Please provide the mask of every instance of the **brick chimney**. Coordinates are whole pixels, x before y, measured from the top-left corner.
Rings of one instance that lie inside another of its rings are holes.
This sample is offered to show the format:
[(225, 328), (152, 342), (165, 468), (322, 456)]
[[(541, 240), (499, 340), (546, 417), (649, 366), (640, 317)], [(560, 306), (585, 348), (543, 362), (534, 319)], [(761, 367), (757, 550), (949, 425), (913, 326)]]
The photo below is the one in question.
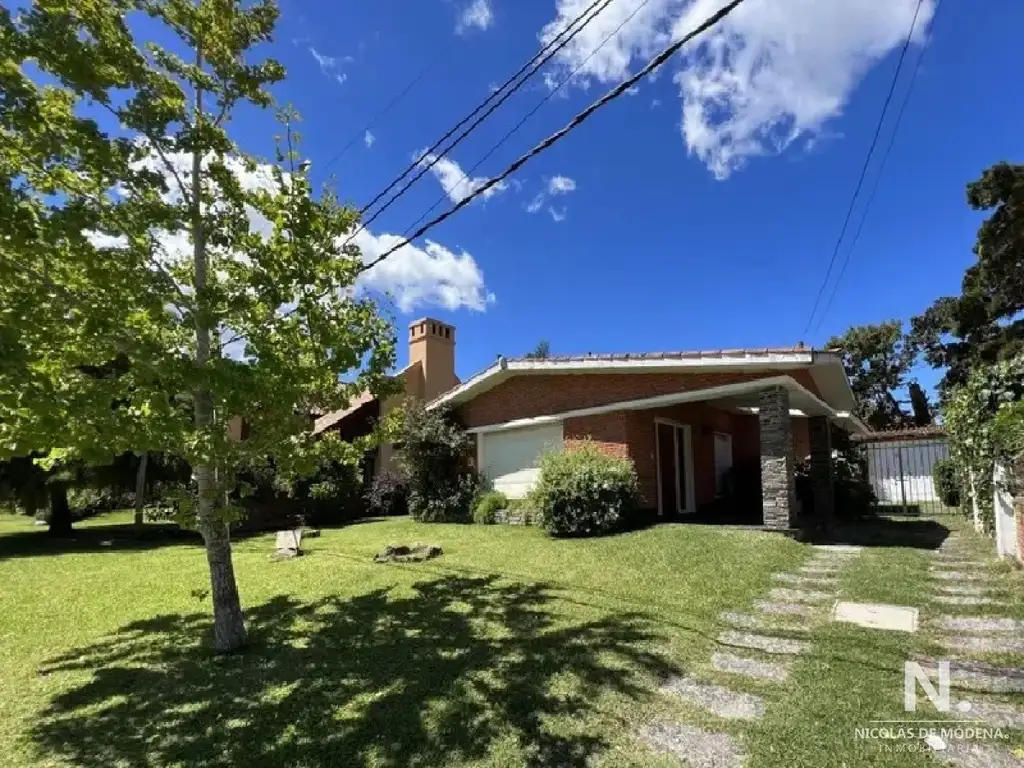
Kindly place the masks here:
[(428, 401), (432, 400), (455, 386), (458, 382), (455, 373), (455, 328), (432, 318), (422, 318), (409, 324), (409, 359), (410, 365), (419, 361), (423, 376), (423, 398)]

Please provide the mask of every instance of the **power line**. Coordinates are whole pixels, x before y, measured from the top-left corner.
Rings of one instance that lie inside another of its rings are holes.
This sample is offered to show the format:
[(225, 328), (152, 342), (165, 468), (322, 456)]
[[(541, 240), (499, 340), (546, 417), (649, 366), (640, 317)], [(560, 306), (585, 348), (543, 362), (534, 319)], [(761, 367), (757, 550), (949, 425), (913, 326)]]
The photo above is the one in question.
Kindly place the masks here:
[[(860, 236), (867, 218), (888, 158), (896, 138), (905, 110), (910, 99), (919, 69), (927, 51), (927, 47), (923, 47), (910, 77), (909, 84), (897, 114), (896, 120), (886, 148), (884, 152), (875, 178), (853, 238), (835, 282), (818, 320), (813, 333), (817, 334), (820, 329), (836, 295)], [(932, 28), (941, 5), (941, 0), (937, 0), (932, 18)]]
[[(595, 0), (592, 4), (579, 15), (561, 32), (494, 92), (429, 148), (382, 191), (360, 210), (361, 216), (399, 183), (412, 171), (419, 167), (419, 171), (371, 216), (360, 224), (349, 240), (365, 229), (443, 158), (449, 152), (459, 144), (487, 118), (516, 92), (551, 59), (615, 0)], [(482, 110), (481, 114), (455, 140), (439, 153), (433, 154), (444, 142)], [(424, 162), (422, 158), (433, 155), (431, 160)], [(583, 25), (573, 29), (581, 20)], [(568, 32), (568, 37), (561, 39)]]
[(324, 166), (324, 172), (336, 162), (361, 138), (365, 137), (366, 132), (375, 127), (379, 120), (387, 114), (431, 71), (443, 60), (452, 54), (454, 48), (448, 46), (436, 56), (398, 93), (383, 107), (376, 113), (364, 127), (352, 135), (342, 147)]
[(510, 165), (500, 174), (490, 179), (447, 211), (436, 217), (359, 269), (359, 273), (364, 272), (383, 261), (396, 251), (405, 246), (454, 214), (473, 200), (515, 172), (531, 159), (549, 148), (567, 135), (598, 110), (617, 97), (662, 65), (688, 42), (719, 22), (739, 6), (745, 0), (733, 0), (678, 41), (669, 45), (636, 74), (620, 83), (579, 113), (561, 129), (542, 141)]
[(906, 54), (911, 42), (913, 33), (923, 0), (918, 0), (910, 28), (900, 54), (891, 84), (883, 105), (882, 111), (860, 173), (854, 193), (849, 205), (838, 237), (831, 256), (826, 273), (818, 292), (804, 331), (805, 336), (810, 329), (836, 260), (862, 186), (888, 110)]
[[(511, 129), (479, 160), (466, 172), (464, 180), (460, 182), (460, 186), (513, 135), (579, 72), (589, 61), (600, 50), (616, 35), (651, 1), (643, 0), (632, 12), (583, 59), (580, 63), (540, 100), (536, 103), (532, 109)], [(402, 235), (406, 235), (422, 222), (433, 210), (445, 200), (446, 195), (442, 194)]]

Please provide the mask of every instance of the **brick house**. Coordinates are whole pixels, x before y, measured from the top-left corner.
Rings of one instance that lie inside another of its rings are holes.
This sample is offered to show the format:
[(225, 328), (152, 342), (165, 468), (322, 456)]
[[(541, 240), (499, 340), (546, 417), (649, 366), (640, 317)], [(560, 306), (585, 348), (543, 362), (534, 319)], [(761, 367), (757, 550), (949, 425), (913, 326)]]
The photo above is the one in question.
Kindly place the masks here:
[[(419, 373), (407, 391), (430, 401), (432, 407), (446, 405), (475, 438), (477, 469), (498, 489), (515, 498), (526, 494), (538, 477), (537, 460), (545, 450), (570, 450), (582, 441), (591, 440), (608, 452), (631, 459), (636, 467), (643, 505), (663, 516), (687, 515), (712, 505), (723, 492), (730, 468), (742, 461), (759, 469), (764, 526), (783, 529), (794, 527), (799, 513), (794, 478), (796, 458), (810, 457), (814, 508), (827, 517), (834, 507), (831, 473), (831, 425), (857, 434), (867, 429), (852, 413), (855, 401), (838, 355), (802, 347), (647, 354), (572, 356), (536, 360), (503, 358), (460, 384), (454, 377), (454, 328), (427, 317), (410, 324), (410, 367), (398, 375), (405, 377), (416, 364), (432, 386), (419, 390)], [(336, 424), (352, 415), (352, 410), (323, 418)]]

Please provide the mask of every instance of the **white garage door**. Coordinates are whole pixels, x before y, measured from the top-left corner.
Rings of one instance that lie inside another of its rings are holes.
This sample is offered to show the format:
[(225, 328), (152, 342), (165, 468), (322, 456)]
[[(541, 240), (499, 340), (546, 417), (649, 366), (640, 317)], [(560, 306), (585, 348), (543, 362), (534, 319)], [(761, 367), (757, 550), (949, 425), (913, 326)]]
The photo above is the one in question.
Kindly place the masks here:
[(511, 498), (522, 498), (533, 486), (539, 477), (539, 458), (546, 450), (561, 450), (563, 434), (562, 423), (480, 434), (480, 468), (485, 477), (492, 482), (495, 489), (501, 491)]

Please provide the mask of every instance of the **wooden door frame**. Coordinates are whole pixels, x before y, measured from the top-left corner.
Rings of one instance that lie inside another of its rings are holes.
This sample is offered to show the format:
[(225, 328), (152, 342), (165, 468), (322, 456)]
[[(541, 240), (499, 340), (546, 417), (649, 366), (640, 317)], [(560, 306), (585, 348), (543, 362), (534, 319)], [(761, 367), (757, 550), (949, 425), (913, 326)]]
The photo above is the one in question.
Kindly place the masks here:
[[(654, 421), (655, 443), (655, 454), (657, 493), (657, 508), (659, 517), (663, 517), (665, 512), (662, 508), (662, 491), (661, 480), (662, 476), (660, 442), (658, 425), (663, 425), (673, 427), (673, 439), (674, 455), (678, 459), (678, 453), (679, 429), (684, 433), (684, 464), (682, 468), (677, 467), (676, 488), (677, 514), (688, 514), (695, 511), (693, 479), (693, 451), (692, 430), (690, 425), (669, 419), (657, 417)], [(682, 495), (681, 480), (685, 480), (686, 494), (683, 500)], [(685, 500), (685, 507), (681, 506)]]

